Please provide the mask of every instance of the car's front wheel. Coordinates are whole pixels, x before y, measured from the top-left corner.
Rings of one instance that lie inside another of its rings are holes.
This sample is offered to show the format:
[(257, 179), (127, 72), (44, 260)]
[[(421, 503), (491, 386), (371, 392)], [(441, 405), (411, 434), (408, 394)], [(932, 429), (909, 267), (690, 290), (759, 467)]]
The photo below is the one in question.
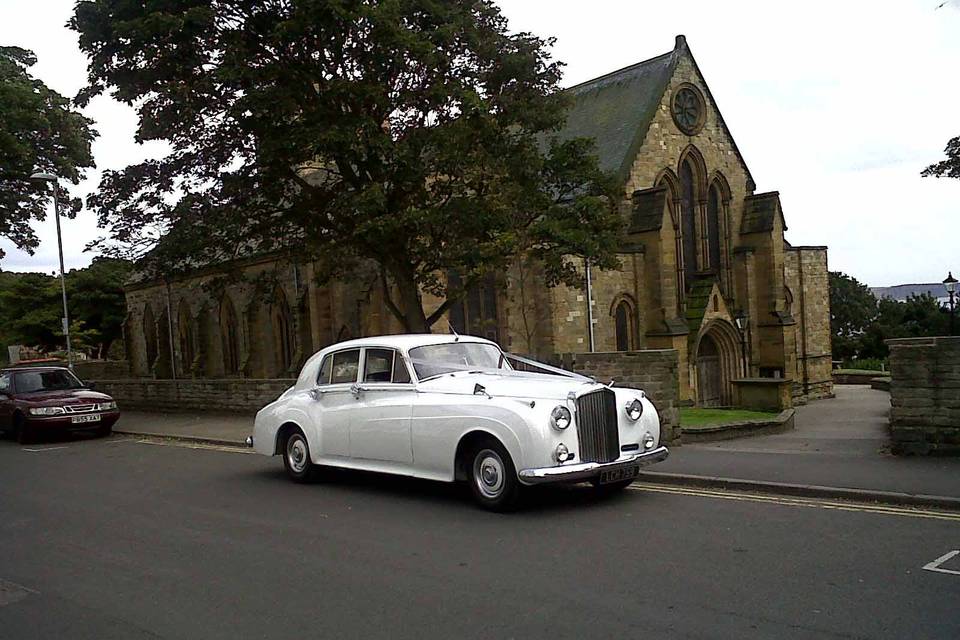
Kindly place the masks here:
[(284, 466), (290, 478), (297, 482), (305, 483), (314, 479), (317, 473), (317, 466), (311, 462), (309, 445), (303, 433), (299, 431), (294, 431), (287, 438), (284, 444), (283, 451)]
[(507, 511), (516, 506), (521, 488), (514, 465), (505, 448), (498, 443), (493, 441), (484, 443), (476, 448), (471, 460), (469, 479), (471, 489), (475, 499), (482, 507), (494, 511)]

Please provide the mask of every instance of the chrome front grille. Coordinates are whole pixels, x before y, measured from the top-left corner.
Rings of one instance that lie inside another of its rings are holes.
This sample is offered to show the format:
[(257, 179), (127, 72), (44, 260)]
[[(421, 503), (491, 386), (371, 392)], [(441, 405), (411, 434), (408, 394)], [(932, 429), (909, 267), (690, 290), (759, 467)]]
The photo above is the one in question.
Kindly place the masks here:
[(607, 388), (581, 395), (576, 401), (577, 412), (575, 417), (580, 450), (579, 454), (581, 462), (612, 462), (620, 456), (620, 448), (615, 393)]
[(99, 404), (79, 404), (77, 405), (68, 405), (64, 406), (65, 412), (69, 414), (86, 413), (93, 412), (99, 408)]

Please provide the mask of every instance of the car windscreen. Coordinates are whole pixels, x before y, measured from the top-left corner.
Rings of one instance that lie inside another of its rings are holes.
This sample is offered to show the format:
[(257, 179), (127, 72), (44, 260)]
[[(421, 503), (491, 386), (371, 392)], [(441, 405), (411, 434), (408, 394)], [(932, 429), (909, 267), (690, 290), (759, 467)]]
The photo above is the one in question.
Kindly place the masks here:
[(16, 392), (22, 394), (50, 391), (69, 390), (82, 388), (83, 384), (71, 373), (65, 370), (52, 370), (48, 371), (29, 371), (17, 373), (15, 382)]
[(486, 370), (511, 370), (510, 366), (503, 354), (497, 346), (485, 343), (454, 342), (441, 344), (416, 347), (408, 352), (418, 378), (422, 380), (431, 377), (457, 371)]

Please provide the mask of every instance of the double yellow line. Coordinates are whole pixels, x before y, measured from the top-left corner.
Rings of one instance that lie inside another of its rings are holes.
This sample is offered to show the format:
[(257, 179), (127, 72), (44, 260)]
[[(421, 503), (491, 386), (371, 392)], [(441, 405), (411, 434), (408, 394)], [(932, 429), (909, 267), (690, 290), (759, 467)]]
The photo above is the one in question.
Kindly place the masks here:
[(811, 498), (783, 496), (735, 491), (677, 486), (638, 482), (629, 487), (633, 490), (730, 500), (774, 504), (787, 506), (826, 509), (928, 519), (942, 520), (960, 522), (960, 513), (871, 503), (862, 503)]

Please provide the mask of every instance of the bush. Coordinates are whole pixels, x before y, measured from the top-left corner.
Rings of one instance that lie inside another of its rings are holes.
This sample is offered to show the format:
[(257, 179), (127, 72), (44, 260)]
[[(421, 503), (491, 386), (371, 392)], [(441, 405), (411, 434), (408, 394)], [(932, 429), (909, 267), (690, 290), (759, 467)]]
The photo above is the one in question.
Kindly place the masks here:
[(889, 366), (886, 359), (872, 358), (848, 358), (843, 361), (842, 369), (853, 369), (877, 371), (887, 371)]

